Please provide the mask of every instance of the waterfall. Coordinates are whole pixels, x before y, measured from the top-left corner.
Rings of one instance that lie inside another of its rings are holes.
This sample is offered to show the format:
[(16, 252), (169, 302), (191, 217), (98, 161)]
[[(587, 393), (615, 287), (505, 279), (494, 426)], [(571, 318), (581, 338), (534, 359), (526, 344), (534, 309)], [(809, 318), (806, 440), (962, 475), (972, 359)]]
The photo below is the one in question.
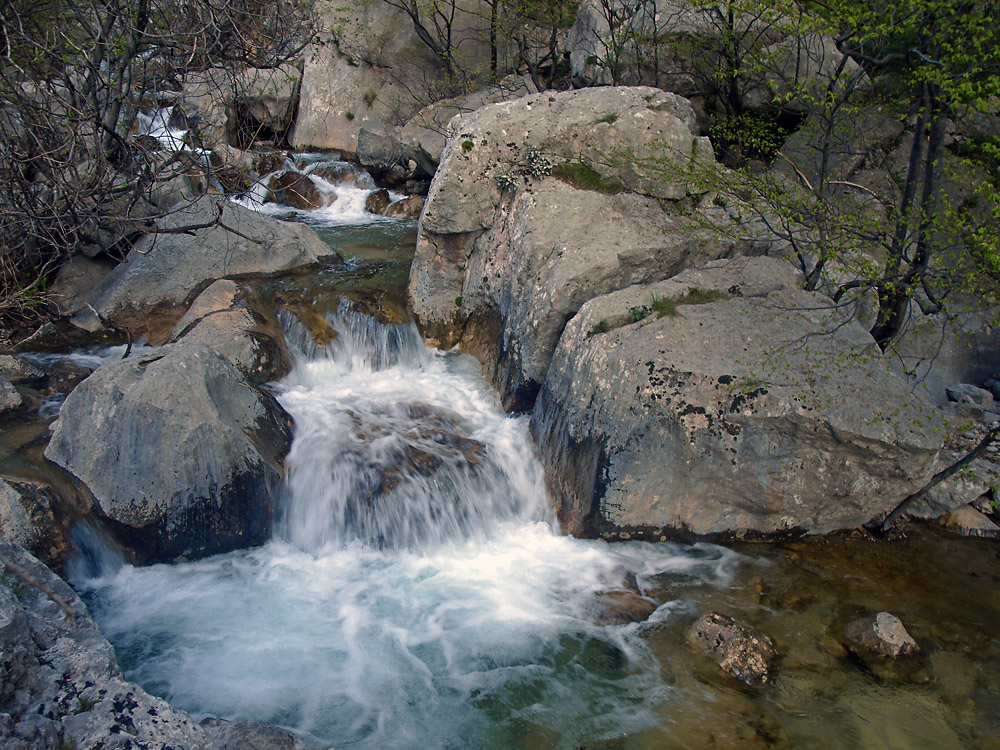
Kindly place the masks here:
[[(554, 747), (569, 748), (658, 726), (673, 693), (642, 635), (645, 622), (602, 627), (596, 613), (601, 592), (620, 589), (629, 577), (645, 588), (658, 575), (719, 585), (732, 577), (740, 556), (718, 547), (636, 543), (615, 545), (560, 536), (555, 529), (525, 417), (508, 417), (471, 357), (425, 348), (413, 326), (385, 324), (344, 305), (327, 318), (337, 335), (329, 346), (319, 347), (291, 313), (280, 314), (295, 361), (290, 375), (274, 386), (279, 400), (296, 421), (282, 506), (273, 539), (263, 547), (175, 565), (97, 567), (83, 588), (94, 615), (116, 649), (127, 676), (196, 716), (272, 722), (294, 730), (308, 742), (341, 748), (522, 747), (530, 735), (557, 739)], [(683, 602), (663, 603), (647, 621), (654, 624), (672, 618)]]
[(455, 378), (450, 369), (457, 358), (426, 349), (414, 325), (382, 324), (369, 315), (349, 311), (346, 303), (326, 320), (338, 336), (324, 350), (317, 350), (303, 330), (283, 317), (300, 356), (291, 374), (284, 382), (278, 398), (297, 421), (296, 439), (288, 458), (287, 504), (277, 532), (286, 540), (309, 551), (341, 547), (352, 541), (389, 549), (435, 547), (447, 541), (483, 537), (507, 519), (549, 520), (541, 473), (528, 444), (515, 434), (523, 425), (502, 415), (491, 393)]

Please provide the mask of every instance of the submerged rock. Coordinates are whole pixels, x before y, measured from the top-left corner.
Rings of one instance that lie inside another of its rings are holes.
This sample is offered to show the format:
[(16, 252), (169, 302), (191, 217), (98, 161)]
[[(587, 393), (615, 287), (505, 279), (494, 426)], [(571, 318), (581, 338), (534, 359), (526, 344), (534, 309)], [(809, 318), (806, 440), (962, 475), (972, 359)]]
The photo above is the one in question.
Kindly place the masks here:
[(908, 632), (899, 618), (888, 612), (883, 611), (872, 615), (867, 615), (853, 619), (844, 628), (844, 635), (851, 650), (862, 657), (882, 657), (899, 658), (917, 654), (920, 650), (916, 642)]
[(616, 590), (597, 593), (595, 598), (597, 609), (595, 620), (598, 625), (616, 625), (646, 621), (657, 608), (657, 604), (635, 592), (624, 590)]
[(309, 750), (311, 747), (299, 741), (291, 732), (276, 726), (254, 721), (243, 721), (233, 722), (210, 718), (202, 721), (201, 726), (207, 735), (217, 742), (221, 750)]
[(22, 408), (23, 400), (21, 395), (7, 379), (4, 375), (0, 374), (0, 417)]
[(282, 463), (291, 441), (291, 420), (270, 394), (251, 385), (237, 367), (205, 343), (185, 342), (165, 346), (153, 353), (103, 365), (66, 398), (45, 455), (79, 480), (93, 495), (97, 512), (107, 518), (141, 563), (198, 557), (263, 543), (270, 534), (274, 502), (281, 479)]
[(721, 668), (732, 677), (749, 685), (760, 685), (769, 681), (773, 676), (778, 654), (773, 642), (769, 637), (749, 624), (716, 612), (710, 612), (699, 618), (686, 633), (688, 641), (697, 649), (711, 658)]

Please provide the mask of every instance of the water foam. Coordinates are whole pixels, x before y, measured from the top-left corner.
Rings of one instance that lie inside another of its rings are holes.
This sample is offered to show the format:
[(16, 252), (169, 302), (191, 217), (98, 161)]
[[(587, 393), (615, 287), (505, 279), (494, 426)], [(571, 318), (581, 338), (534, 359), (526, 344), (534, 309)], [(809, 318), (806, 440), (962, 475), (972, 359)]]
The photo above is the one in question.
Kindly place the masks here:
[[(636, 624), (602, 627), (596, 623), (596, 593), (620, 587), (630, 572), (644, 588), (655, 574), (722, 583), (730, 578), (739, 558), (721, 547), (634, 543), (613, 545), (557, 535), (524, 418), (507, 418), (471, 358), (425, 349), (411, 326), (387, 326), (342, 307), (329, 321), (339, 335), (329, 347), (319, 349), (295, 319), (283, 316), (297, 360), (291, 373), (278, 387), (278, 397), (297, 423), (284, 509), (274, 540), (261, 548), (184, 564), (136, 569), (125, 564), (82, 582), (96, 617), (116, 648), (129, 677), (195, 715), (267, 721), (292, 728), (309, 741), (344, 748), (522, 747), (535, 737), (561, 748), (646, 728), (662, 721), (656, 712), (672, 695)], [(684, 602), (667, 602), (653, 614), (652, 622), (669, 618)]]

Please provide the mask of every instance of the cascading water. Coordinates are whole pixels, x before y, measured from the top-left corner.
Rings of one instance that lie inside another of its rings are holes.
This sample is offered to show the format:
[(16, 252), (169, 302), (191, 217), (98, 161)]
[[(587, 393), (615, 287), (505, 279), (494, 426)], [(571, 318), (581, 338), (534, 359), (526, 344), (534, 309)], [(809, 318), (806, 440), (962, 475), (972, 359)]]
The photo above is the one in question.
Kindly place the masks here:
[[(339, 335), (328, 348), (318, 348), (294, 317), (282, 316), (297, 359), (291, 374), (277, 386), (278, 398), (296, 421), (283, 511), (273, 540), (264, 547), (189, 563), (138, 568), (120, 566), (76, 584), (87, 590), (92, 609), (131, 678), (195, 715), (267, 721), (293, 729), (310, 742), (345, 748), (430, 748), (543, 746), (568, 747), (657, 725), (672, 695), (636, 624), (601, 627), (595, 618), (599, 593), (620, 587), (631, 572), (642, 586), (652, 575), (673, 575), (711, 582), (728, 580), (738, 556), (721, 548), (641, 544), (610, 545), (560, 536), (555, 531), (525, 419), (507, 417), (470, 357), (426, 349), (412, 326), (386, 325), (342, 307), (328, 321)], [(662, 604), (649, 621), (664, 621), (682, 603)]]

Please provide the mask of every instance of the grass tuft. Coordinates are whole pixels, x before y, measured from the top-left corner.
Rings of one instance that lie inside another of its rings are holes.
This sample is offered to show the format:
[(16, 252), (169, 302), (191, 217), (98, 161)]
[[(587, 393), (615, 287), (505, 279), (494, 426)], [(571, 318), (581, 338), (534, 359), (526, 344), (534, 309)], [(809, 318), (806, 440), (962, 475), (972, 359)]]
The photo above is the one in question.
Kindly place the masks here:
[(553, 166), (551, 175), (578, 189), (593, 191), (611, 195), (621, 193), (624, 188), (619, 182), (607, 180), (586, 164), (575, 162), (564, 162)]

